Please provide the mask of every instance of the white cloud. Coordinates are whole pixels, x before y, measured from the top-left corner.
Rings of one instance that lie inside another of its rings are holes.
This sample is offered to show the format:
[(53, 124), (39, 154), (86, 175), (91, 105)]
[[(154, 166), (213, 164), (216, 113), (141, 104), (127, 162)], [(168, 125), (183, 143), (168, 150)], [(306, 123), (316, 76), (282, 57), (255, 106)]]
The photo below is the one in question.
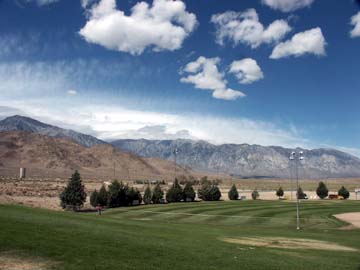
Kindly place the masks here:
[(229, 72), (235, 74), (235, 75), (240, 83), (245, 84), (250, 84), (261, 79), (263, 79), (264, 76), (262, 71), (258, 64), (257, 64), (256, 60), (249, 58), (245, 58), (245, 59), (234, 61), (231, 63)]
[(276, 10), (280, 10), (283, 12), (291, 12), (296, 10), (299, 9), (310, 6), (314, 1), (315, 0), (262, 0), (263, 4), (264, 4)]
[(351, 17), (351, 21), (350, 23), (355, 27), (350, 31), (350, 35), (352, 38), (359, 37), (360, 37), (360, 12), (357, 13), (357, 14)]
[(38, 6), (42, 6), (51, 4), (60, 1), (58, 0), (25, 0), (30, 3), (31, 2), (35, 2)]
[(68, 95), (73, 96), (77, 95), (77, 91), (75, 90), (68, 90), (67, 93)]
[(140, 2), (133, 6), (130, 15), (126, 15), (123, 11), (116, 9), (116, 0), (101, 0), (99, 4), (92, 7), (90, 11), (90, 17), (85, 26), (79, 31), (80, 35), (84, 37), (87, 42), (98, 44), (112, 50), (127, 52), (134, 55), (139, 55), (147, 48), (151, 48), (155, 51), (159, 51), (168, 50), (172, 51), (181, 48), (184, 41), (194, 30), (197, 24), (197, 20), (195, 15), (187, 11), (184, 2), (180, 1), (166, 0), (154, 0), (151, 6), (145, 2)]
[(228, 11), (224, 13), (212, 15), (211, 22), (215, 24), (216, 30), (216, 42), (223, 45), (225, 40), (232, 41), (235, 45), (242, 43), (250, 46), (255, 49), (265, 42), (267, 44), (276, 43), (283, 39), (287, 33), (291, 31), (291, 28), (285, 20), (277, 20), (273, 22), (267, 27), (265, 28), (263, 24), (259, 21), (259, 17), (255, 9), (248, 9), (247, 11), (241, 12)]
[(181, 78), (180, 81), (184, 83), (190, 83), (194, 84), (197, 89), (209, 90), (213, 90), (213, 97), (219, 99), (229, 100), (233, 100), (246, 95), (239, 91), (234, 90), (227, 88), (227, 82), (224, 78), (224, 73), (219, 72), (217, 66), (220, 62), (220, 58), (207, 58), (200, 56), (196, 61), (188, 63), (183, 70), (183, 72), (190, 73), (190, 75)]
[(319, 27), (295, 34), (290, 40), (280, 43), (274, 48), (270, 57), (272, 59), (277, 59), (285, 57), (292, 56), (298, 57), (305, 54), (313, 54), (319, 56), (326, 54), (325, 50), (326, 42), (321, 30)]
[[(287, 147), (293, 147), (297, 146), (306, 147), (308, 143), (307, 139), (302, 138), (295, 134), (287, 127), (283, 128), (269, 122), (262, 121), (238, 117), (234, 118), (224, 117), (218, 117), (211, 115), (189, 114), (172, 114), (153, 111), (144, 111), (131, 109), (127, 109), (119, 105), (114, 106), (110, 105), (105, 106), (99, 103), (79, 102), (78, 97), (74, 97), (73, 104), (58, 98), (43, 100), (0, 100), (0, 106), (6, 104), (14, 110), (21, 109), (25, 115), (35, 118), (48, 123), (86, 133), (96, 136), (104, 140), (113, 140), (121, 138), (169, 139), (182, 138), (202, 139), (216, 144), (227, 143), (244, 143), (266, 145), (281, 145)], [(73, 108), (76, 103), (76, 109)]]

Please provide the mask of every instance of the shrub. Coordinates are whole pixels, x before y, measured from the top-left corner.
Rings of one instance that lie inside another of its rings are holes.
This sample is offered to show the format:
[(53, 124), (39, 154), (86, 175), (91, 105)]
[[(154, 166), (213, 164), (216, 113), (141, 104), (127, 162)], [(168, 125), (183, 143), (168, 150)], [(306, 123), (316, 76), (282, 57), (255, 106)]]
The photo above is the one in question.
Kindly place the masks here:
[(255, 200), (259, 199), (260, 195), (258, 191), (255, 189), (252, 193), (251, 195), (253, 200)]
[(163, 192), (161, 189), (160, 184), (157, 184), (154, 189), (152, 197), (152, 201), (155, 205), (156, 204), (160, 203), (163, 198), (164, 193)]
[(228, 196), (230, 200), (238, 200), (239, 196), (239, 194), (235, 185), (236, 184), (233, 184), (229, 192), (228, 191)]
[(343, 197), (344, 199), (348, 199), (350, 196), (350, 194), (348, 190), (343, 186), (339, 189), (338, 194), (338, 195)]
[(301, 187), (299, 187), (296, 194), (297, 194), (297, 198), (300, 199), (306, 199), (307, 196), (303, 191)]
[(86, 200), (86, 196), (87, 196), (85, 192), (84, 185), (82, 184), (81, 177), (78, 171), (75, 171), (73, 175), (71, 177), (66, 188), (64, 190), (60, 195), (61, 205), (64, 209), (70, 206), (73, 210), (77, 210), (81, 207), (82, 207), (84, 203)]
[(188, 182), (187, 181), (184, 187), (183, 193), (183, 197), (184, 201), (194, 201), (196, 196), (192, 183)]
[(149, 186), (149, 184), (145, 190), (143, 198), (144, 202), (144, 204), (150, 204), (152, 199), (152, 193), (150, 188)]
[(316, 193), (319, 198), (323, 199), (327, 197), (328, 195), (328, 189), (324, 183), (322, 182), (320, 182), (316, 190)]
[(201, 199), (205, 201), (216, 201), (220, 199), (221, 197), (221, 193), (217, 185), (213, 184), (212, 184), (208, 181), (203, 181), (203, 183), (198, 191), (199, 197)]
[(91, 206), (96, 207), (98, 204), (98, 193), (96, 189), (91, 193), (90, 198), (90, 202)]
[(279, 188), (276, 192), (276, 196), (280, 197), (278, 198), (281, 199), (279, 198), (283, 196), (284, 196), (284, 192), (282, 188), (283, 187), (279, 187)]
[(176, 178), (173, 184), (169, 190), (167, 191), (166, 195), (166, 199), (169, 203), (172, 202), (179, 202), (183, 199), (184, 195), (183, 196), (183, 191), (177, 179)]

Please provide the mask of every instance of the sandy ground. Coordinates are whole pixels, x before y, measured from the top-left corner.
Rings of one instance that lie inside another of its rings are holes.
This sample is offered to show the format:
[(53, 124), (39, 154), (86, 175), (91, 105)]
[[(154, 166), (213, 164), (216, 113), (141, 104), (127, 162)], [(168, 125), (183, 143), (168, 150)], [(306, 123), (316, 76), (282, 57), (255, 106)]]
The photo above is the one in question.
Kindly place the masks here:
[(221, 240), (223, 241), (235, 244), (245, 245), (245, 246), (274, 248), (289, 249), (308, 249), (321, 250), (344, 251), (350, 251), (355, 252), (359, 250), (352, 248), (344, 246), (334, 243), (323, 241), (309, 239), (291, 238), (273, 237), (253, 238), (243, 237), (241, 238), (225, 238)]
[(48, 269), (51, 265), (50, 263), (44, 260), (37, 258), (26, 258), (13, 254), (10, 252), (4, 252), (0, 253), (0, 270), (44, 270)]
[(335, 215), (334, 216), (339, 219), (351, 224), (352, 226), (356, 228), (360, 228), (360, 212), (355, 212), (351, 213), (346, 213)]

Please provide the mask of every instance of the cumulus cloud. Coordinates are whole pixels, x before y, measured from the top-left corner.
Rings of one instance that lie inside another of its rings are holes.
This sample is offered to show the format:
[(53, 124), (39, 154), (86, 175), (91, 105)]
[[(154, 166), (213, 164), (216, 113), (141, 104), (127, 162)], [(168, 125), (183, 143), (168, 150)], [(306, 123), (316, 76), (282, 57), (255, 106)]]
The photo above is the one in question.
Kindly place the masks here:
[(351, 21), (350, 23), (355, 27), (350, 31), (350, 35), (352, 38), (359, 37), (360, 37), (360, 12), (357, 13), (357, 14), (351, 17)]
[(291, 12), (296, 10), (299, 9), (310, 6), (314, 1), (315, 0), (262, 0), (263, 4), (264, 4), (272, 8), (272, 9), (279, 10), (283, 12)]
[(250, 84), (261, 79), (263, 79), (264, 76), (262, 71), (258, 64), (257, 64), (256, 60), (249, 58), (245, 58), (245, 59), (234, 61), (231, 63), (229, 72), (234, 74), (237, 78), (240, 83), (245, 84)]
[(184, 83), (190, 83), (194, 84), (195, 88), (200, 89), (213, 91), (213, 97), (219, 99), (229, 100), (233, 100), (246, 95), (242, 92), (227, 88), (227, 82), (224, 78), (224, 74), (219, 71), (217, 66), (220, 62), (220, 58), (207, 58), (200, 56), (196, 61), (188, 63), (183, 70), (183, 72), (190, 73), (190, 75), (181, 78), (180, 81)]
[(298, 57), (305, 54), (313, 54), (319, 56), (326, 54), (325, 50), (326, 42), (321, 30), (319, 27), (295, 34), (290, 40), (280, 43), (274, 48), (270, 57), (272, 59), (277, 59), (292, 56)]
[(212, 15), (211, 22), (215, 24), (216, 30), (216, 40), (218, 44), (223, 45), (224, 41), (228, 40), (232, 42), (236, 45), (242, 43), (250, 46), (255, 49), (265, 42), (267, 44), (276, 43), (283, 39), (287, 33), (291, 31), (291, 28), (285, 20), (277, 20), (273, 22), (266, 28), (259, 20), (259, 17), (255, 9), (248, 9), (247, 11), (241, 12), (228, 11), (224, 13)]
[[(89, 19), (83, 28), (79, 31), (80, 35), (84, 37), (87, 42), (97, 44), (106, 47), (107, 49), (125, 52), (135, 55), (139, 55), (147, 48), (151, 48), (155, 52), (166, 50), (174, 51), (182, 47), (184, 41), (194, 30), (197, 24), (197, 20), (195, 15), (187, 11), (184, 2), (180, 1), (166, 0), (154, 0), (151, 6), (145, 2), (140, 2), (133, 6), (129, 16), (122, 11), (117, 9), (115, 0), (101, 0), (98, 4), (93, 6), (90, 11), (90, 15)], [(88, 5), (89, 1), (83, 1), (83, 4)]]

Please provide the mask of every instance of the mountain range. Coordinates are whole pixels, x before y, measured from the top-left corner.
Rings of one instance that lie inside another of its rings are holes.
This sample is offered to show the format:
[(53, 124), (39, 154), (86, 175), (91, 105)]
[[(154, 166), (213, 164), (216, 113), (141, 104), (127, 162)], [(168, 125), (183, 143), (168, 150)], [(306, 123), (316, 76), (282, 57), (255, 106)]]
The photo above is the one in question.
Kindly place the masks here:
[[(243, 144), (228, 144), (216, 145), (203, 141), (186, 140), (182, 139), (172, 140), (147, 140), (143, 139), (135, 140), (123, 139), (110, 142), (105, 142), (94, 137), (73, 131), (49, 125), (27, 117), (19, 116), (13, 116), (0, 121), (0, 131), (22, 131), (44, 135), (51, 137), (68, 139), (82, 146), (82, 152), (86, 158), (87, 152), (85, 148), (92, 149), (97, 146), (102, 147), (115, 147), (123, 153), (125, 151), (144, 158), (157, 158), (158, 162), (162, 160), (167, 160), (168, 164), (173, 164), (174, 158), (174, 149), (178, 149), (176, 159), (178, 164), (195, 171), (213, 174), (219, 173), (242, 178), (270, 178), (274, 177), (287, 178), (294, 173), (289, 162), (290, 153), (295, 150), (278, 146), (266, 146)], [(303, 151), (305, 159), (300, 163), (299, 170), (300, 178), (347, 177), (360, 177), (360, 159), (344, 152), (332, 149), (325, 149), (321, 148), (312, 150), (302, 149), (296, 149)], [(59, 141), (56, 140), (51, 142), (58, 145)], [(110, 155), (107, 150), (102, 155)]]

